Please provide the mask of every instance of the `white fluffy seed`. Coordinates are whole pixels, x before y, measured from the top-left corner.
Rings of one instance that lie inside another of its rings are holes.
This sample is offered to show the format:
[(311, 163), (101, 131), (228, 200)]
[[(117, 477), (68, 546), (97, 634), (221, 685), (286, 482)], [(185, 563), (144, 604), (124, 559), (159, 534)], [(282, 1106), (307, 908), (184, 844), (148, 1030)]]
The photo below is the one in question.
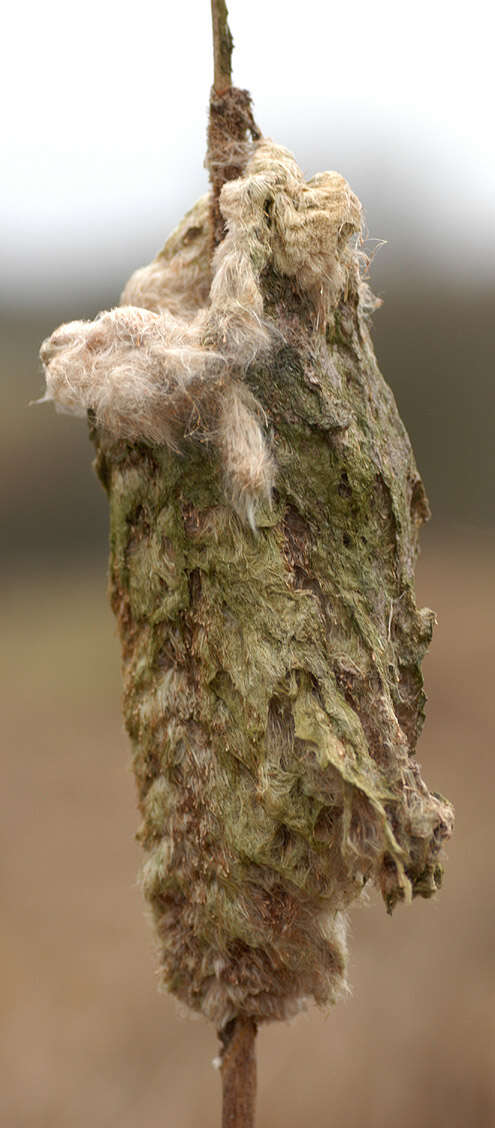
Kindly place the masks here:
[(123, 305), (89, 322), (73, 322), (58, 329), (42, 346), (41, 355), (46, 377), (45, 399), (53, 400), (59, 409), (81, 415), (91, 409), (98, 424), (119, 440), (169, 444), (176, 449), (184, 437), (208, 439), (220, 450), (229, 502), (255, 528), (257, 499), (270, 498), (275, 470), (263, 428), (263, 411), (241, 382), (247, 370), (281, 338), (273, 321), (265, 315), (260, 277), (267, 266), (295, 280), (300, 290), (307, 293), (315, 309), (315, 324), (324, 330), (340, 297), (358, 270), (359, 253), (351, 241), (361, 232), (361, 206), (344, 179), (335, 172), (320, 173), (307, 183), (291, 154), (268, 140), (257, 143), (243, 176), (224, 185), (219, 201), (228, 231), (215, 253), (210, 287), (208, 198), (204, 196), (185, 218), (152, 264), (135, 272), (123, 292)]

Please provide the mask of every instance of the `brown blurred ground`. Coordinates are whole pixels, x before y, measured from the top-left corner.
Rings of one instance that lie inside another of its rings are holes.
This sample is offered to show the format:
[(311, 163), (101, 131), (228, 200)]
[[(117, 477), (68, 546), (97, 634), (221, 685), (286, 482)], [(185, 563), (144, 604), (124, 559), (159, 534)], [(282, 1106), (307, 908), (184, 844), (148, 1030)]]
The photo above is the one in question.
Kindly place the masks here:
[[(7, 1128), (136, 1128), (212, 1128), (219, 1124), (219, 1080), (210, 1063), (216, 1052), (215, 1033), (204, 1024), (180, 1016), (173, 1000), (155, 993), (151, 933), (135, 883), (139, 854), (133, 839), (136, 821), (128, 748), (119, 716), (119, 657), (112, 619), (106, 605), (103, 569), (66, 563), (46, 573), (27, 562), (5, 582), (3, 735), (7, 759), (7, 805), (2, 828), (4, 911), (1, 945), (4, 1077), (0, 1094), (0, 1122)], [(431, 1128), (495, 1125), (495, 989), (492, 958), (495, 927), (492, 869), (495, 841), (492, 809), (495, 771), (492, 761), (493, 701), (493, 536), (467, 532), (439, 540), (427, 535), (419, 569), (418, 600), (436, 608), (440, 622), (426, 667), (430, 706), (419, 753), (430, 786), (449, 795), (457, 805), (457, 831), (450, 847), (445, 887), (435, 903), (416, 902), (388, 918), (377, 898), (352, 912), (352, 998), (325, 1018), (314, 1011), (290, 1025), (263, 1029), (259, 1039), (260, 1082), (259, 1128), (312, 1124), (316, 1128)]]

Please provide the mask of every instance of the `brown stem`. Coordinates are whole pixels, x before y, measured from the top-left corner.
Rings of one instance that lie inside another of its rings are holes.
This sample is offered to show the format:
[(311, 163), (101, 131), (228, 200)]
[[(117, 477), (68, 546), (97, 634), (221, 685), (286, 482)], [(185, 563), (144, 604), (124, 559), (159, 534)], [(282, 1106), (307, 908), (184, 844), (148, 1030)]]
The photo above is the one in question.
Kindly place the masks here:
[(242, 176), (249, 154), (249, 134), (252, 140), (260, 140), (261, 134), (253, 118), (249, 92), (231, 86), (231, 61), (233, 41), (228, 24), (228, 13), (225, 0), (211, 0), (214, 62), (214, 82), (211, 90), (208, 131), (208, 144), (205, 164), (209, 171), (212, 190), (211, 197), (211, 253), (225, 236), (225, 226), (219, 205), (220, 192), (225, 182)]
[(225, 0), (211, 0), (214, 64), (214, 88), (219, 95), (231, 86), (231, 79), (233, 40), (228, 23), (228, 11)]
[(221, 1067), (223, 1095), (222, 1128), (255, 1128), (256, 1074), (255, 1040), (257, 1031), (256, 1022), (251, 1018), (238, 1017), (230, 1022), (219, 1034), (222, 1045)]

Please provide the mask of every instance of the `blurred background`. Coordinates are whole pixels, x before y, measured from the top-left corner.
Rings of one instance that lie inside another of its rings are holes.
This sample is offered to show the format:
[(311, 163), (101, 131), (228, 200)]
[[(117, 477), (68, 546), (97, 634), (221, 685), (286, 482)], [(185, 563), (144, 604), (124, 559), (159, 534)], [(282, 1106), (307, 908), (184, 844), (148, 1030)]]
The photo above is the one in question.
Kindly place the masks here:
[[(106, 595), (107, 518), (105, 497), (90, 468), (92, 453), (84, 423), (56, 415), (50, 405), (27, 407), (43, 392), (38, 344), (57, 324), (113, 306), (130, 272), (152, 257), (183, 213), (208, 186), (203, 168), (207, 102), (212, 70), (208, 0), (189, 0), (182, 5), (87, 0), (83, 8), (48, 0), (43, 6), (12, 5), (4, 29), (0, 262), (1, 415), (0, 474), (3, 553), (2, 710), (7, 782), (1, 857), (4, 909), (1, 939), (4, 1079), (0, 1091), (1, 1124), (18, 1128), (216, 1126), (219, 1122), (219, 1080), (210, 1064), (217, 1051), (213, 1030), (180, 1014), (174, 1002), (155, 991), (151, 935), (135, 880), (140, 855), (132, 837), (137, 823), (128, 749), (119, 714), (119, 652)], [(425, 668), (430, 704), (419, 754), (429, 786), (452, 797), (458, 814), (443, 891), (435, 903), (418, 902), (388, 918), (377, 898), (352, 912), (352, 998), (325, 1017), (314, 1011), (292, 1024), (264, 1029), (259, 1038), (259, 1128), (311, 1123), (316, 1128), (420, 1128), (495, 1125), (494, 931), (491, 861), (495, 847), (492, 807), (494, 582), (493, 335), (495, 207), (489, 15), (485, 4), (356, 2), (346, 9), (322, 1), (230, 0), (235, 82), (253, 93), (256, 117), (264, 132), (293, 151), (307, 174), (334, 167), (346, 176), (366, 207), (373, 288), (385, 301), (375, 316), (375, 349), (412, 438), (433, 510), (418, 568), (418, 603), (436, 608), (439, 624)]]

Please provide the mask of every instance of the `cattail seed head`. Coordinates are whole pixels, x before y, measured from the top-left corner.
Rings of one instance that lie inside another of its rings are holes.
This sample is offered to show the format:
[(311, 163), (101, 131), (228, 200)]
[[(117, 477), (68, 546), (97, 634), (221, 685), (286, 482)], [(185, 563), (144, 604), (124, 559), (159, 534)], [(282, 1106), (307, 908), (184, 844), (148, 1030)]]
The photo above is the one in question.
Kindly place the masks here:
[(125, 717), (132, 744), (142, 823), (139, 836), (147, 856), (141, 881), (155, 921), (162, 982), (184, 1002), (221, 1026), (240, 1014), (260, 1020), (284, 1018), (311, 1001), (334, 1002), (346, 985), (346, 910), (370, 882), (379, 886), (388, 909), (415, 895), (430, 896), (439, 885), (441, 847), (452, 828), (449, 802), (427, 791), (414, 756), (424, 705), (420, 663), (430, 640), (434, 615), (416, 608), (413, 583), (418, 531), (429, 510), (409, 442), (390, 391), (377, 369), (366, 321), (373, 303), (360, 275), (361, 206), (338, 173), (322, 173), (306, 183), (292, 155), (263, 138), (254, 144), (243, 174), (223, 186), (219, 202), (227, 233), (215, 252), (211, 280), (208, 200), (204, 198), (189, 212), (154, 263), (136, 272), (124, 290), (122, 306), (92, 321), (63, 326), (42, 347), (49, 398), (66, 411), (92, 412), (98, 471), (109, 493), (111, 520), (111, 597), (122, 637)]

